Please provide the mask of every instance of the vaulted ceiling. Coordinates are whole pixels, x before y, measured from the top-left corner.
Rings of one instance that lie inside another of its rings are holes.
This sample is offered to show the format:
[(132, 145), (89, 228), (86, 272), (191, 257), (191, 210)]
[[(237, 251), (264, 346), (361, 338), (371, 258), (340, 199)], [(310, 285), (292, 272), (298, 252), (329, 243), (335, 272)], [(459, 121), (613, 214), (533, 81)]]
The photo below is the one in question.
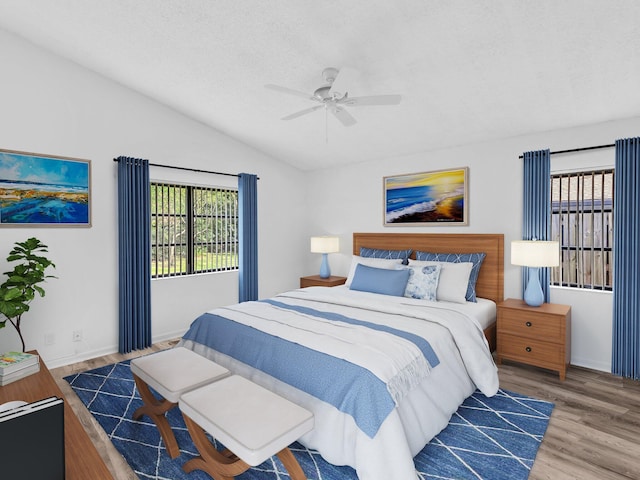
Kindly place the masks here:
[[(403, 155), (447, 147), (640, 115), (640, 1), (631, 0), (187, 0), (1, 0), (0, 27), (150, 97), (270, 155), (305, 170)], [(347, 107), (358, 123), (347, 127), (323, 109), (289, 120), (280, 118), (318, 104), (306, 98), (264, 88), (268, 83), (310, 93), (325, 83), (321, 74), (325, 67), (350, 68), (348, 96), (402, 94), (400, 105)]]

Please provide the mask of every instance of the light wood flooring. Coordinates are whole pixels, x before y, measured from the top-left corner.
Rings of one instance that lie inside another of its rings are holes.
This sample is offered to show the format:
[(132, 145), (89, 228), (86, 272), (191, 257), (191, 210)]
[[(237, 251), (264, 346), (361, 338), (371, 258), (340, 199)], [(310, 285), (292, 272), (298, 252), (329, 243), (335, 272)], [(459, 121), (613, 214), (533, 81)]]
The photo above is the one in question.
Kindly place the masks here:
[[(500, 384), (501, 388), (553, 402), (555, 406), (548, 429), (538, 453), (529, 480), (625, 480), (629, 479), (640, 480), (640, 383), (600, 372), (571, 366), (564, 382), (559, 380), (557, 374), (541, 369), (506, 362), (499, 367)], [(175, 340), (157, 344), (146, 350), (125, 355), (115, 354), (51, 370), (53, 375), (92, 439), (116, 480), (130, 480), (138, 478), (111, 444), (106, 435), (63, 379), (66, 375), (87, 370), (169, 347), (175, 344)]]

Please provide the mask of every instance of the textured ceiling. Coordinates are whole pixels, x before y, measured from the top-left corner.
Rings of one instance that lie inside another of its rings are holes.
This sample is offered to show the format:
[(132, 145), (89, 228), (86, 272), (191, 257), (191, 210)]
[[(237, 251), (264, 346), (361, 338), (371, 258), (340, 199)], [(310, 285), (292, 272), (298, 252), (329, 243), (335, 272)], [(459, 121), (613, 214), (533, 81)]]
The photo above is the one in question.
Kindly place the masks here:
[[(0, 27), (146, 95), (273, 156), (305, 170), (390, 157), (439, 148), (640, 115), (640, 1), (634, 0), (324, 0), (55, 0), (1, 0)], [(265, 89), (264, 84), (275, 84), (310, 93), (323, 84), (321, 71), (328, 66), (353, 68), (357, 74), (350, 80), (349, 95), (402, 94), (401, 105), (350, 108), (358, 123), (347, 128), (322, 110), (285, 122), (279, 118), (314, 105), (310, 100)]]

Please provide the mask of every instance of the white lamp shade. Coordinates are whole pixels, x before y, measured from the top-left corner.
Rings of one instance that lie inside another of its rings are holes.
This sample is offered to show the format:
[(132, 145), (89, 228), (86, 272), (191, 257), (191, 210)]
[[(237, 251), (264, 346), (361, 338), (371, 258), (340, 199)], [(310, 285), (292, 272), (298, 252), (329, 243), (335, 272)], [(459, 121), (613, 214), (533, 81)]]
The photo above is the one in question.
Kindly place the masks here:
[(546, 241), (534, 240), (526, 241), (511, 241), (511, 264), (516, 265), (530, 267), (554, 267), (559, 265), (559, 243), (556, 241)]
[(319, 236), (317, 237), (311, 237), (310, 242), (310, 249), (311, 253), (335, 253), (339, 252), (339, 237), (329, 236)]

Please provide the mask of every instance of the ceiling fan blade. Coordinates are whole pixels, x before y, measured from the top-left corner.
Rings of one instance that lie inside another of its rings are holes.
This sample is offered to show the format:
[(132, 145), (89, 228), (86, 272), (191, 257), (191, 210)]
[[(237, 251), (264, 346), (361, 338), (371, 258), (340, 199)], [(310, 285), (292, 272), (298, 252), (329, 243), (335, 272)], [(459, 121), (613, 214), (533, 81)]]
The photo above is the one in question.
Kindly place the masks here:
[(350, 114), (343, 108), (337, 106), (334, 108), (329, 109), (333, 115), (345, 126), (351, 126), (357, 123), (355, 118)]
[(320, 101), (316, 97), (310, 94), (289, 88), (271, 84), (266, 84), (268, 85), (264, 85), (265, 88), (292, 95), (315, 101)]
[(318, 106), (311, 107), (294, 113), (284, 117), (280, 120), (289, 120), (294, 119), (324, 107), (324, 105), (316, 105)]
[(348, 97), (338, 101), (341, 105), (354, 106), (364, 106), (387, 105), (396, 105), (400, 103), (401, 99), (401, 95), (379, 95), (375, 96), (353, 97)]
[(355, 69), (348, 67), (342, 67), (339, 71), (334, 80), (329, 91), (329, 95), (335, 98), (341, 98), (345, 96), (348, 92), (349, 87), (353, 85), (356, 78), (357, 72)]

